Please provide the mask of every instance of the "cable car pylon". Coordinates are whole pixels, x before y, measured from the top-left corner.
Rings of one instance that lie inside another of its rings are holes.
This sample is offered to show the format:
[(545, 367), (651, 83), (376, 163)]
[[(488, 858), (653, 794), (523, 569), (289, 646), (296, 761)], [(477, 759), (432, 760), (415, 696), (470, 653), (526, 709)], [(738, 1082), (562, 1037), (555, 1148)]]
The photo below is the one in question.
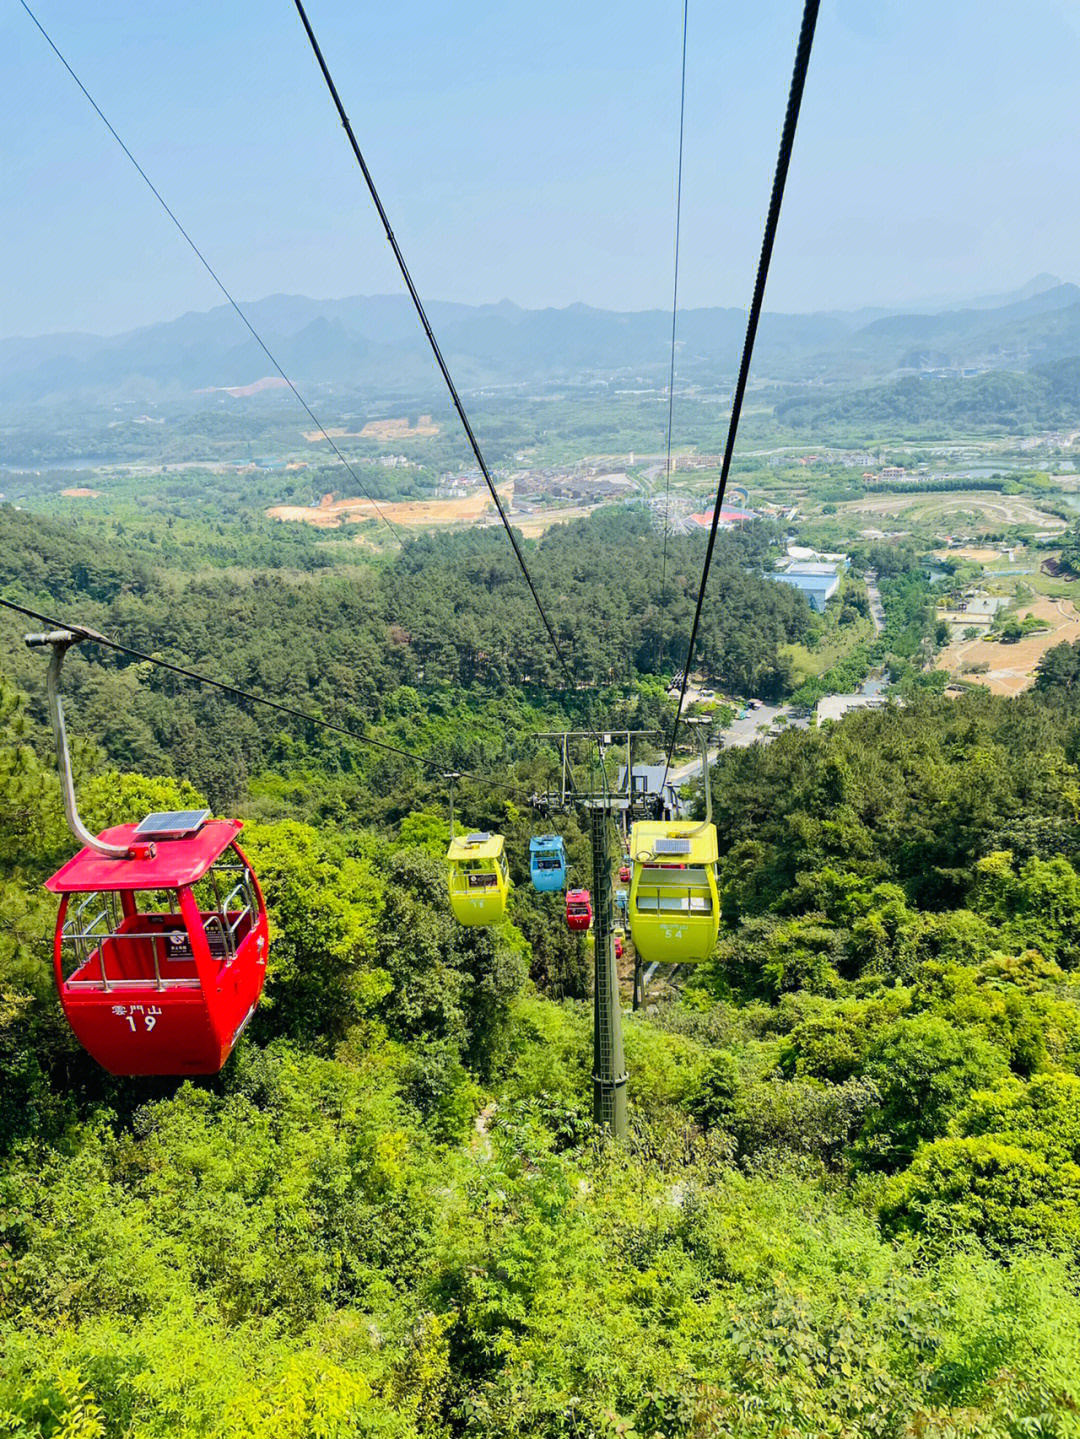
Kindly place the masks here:
[(613, 817), (652, 814), (652, 798), (634, 787), (632, 745), (634, 738), (659, 735), (661, 730), (600, 730), (605, 743), (624, 745), (626, 758), (624, 784), (613, 791), (605, 782), (603, 742), (600, 755), (602, 789), (586, 791), (573, 784), (569, 754), (570, 739), (597, 740), (597, 731), (543, 731), (534, 737), (558, 741), (561, 759), (560, 788), (534, 798), (534, 803), (546, 811), (575, 806), (587, 811), (593, 874), (591, 894), (594, 972), (593, 999), (593, 1117), (598, 1129), (620, 1139), (627, 1133), (628, 1079), (622, 1032), (622, 1009), (615, 946), (615, 900), (610, 828)]
[(627, 1130), (628, 1077), (623, 1043), (621, 1001), (614, 942), (614, 898), (611, 865), (610, 832), (611, 801), (606, 796), (588, 800), (593, 871), (594, 978), (593, 1114), (596, 1125), (616, 1138), (624, 1137)]

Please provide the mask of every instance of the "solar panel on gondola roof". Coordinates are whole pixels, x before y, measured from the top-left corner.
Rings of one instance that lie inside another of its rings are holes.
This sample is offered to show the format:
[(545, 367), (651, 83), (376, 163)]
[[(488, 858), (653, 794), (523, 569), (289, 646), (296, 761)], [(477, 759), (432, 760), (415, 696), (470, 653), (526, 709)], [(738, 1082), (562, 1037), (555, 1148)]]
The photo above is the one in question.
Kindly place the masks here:
[(135, 834), (140, 837), (153, 837), (157, 839), (176, 839), (183, 838), (198, 832), (212, 814), (209, 808), (195, 810), (156, 812), (145, 817), (135, 829)]

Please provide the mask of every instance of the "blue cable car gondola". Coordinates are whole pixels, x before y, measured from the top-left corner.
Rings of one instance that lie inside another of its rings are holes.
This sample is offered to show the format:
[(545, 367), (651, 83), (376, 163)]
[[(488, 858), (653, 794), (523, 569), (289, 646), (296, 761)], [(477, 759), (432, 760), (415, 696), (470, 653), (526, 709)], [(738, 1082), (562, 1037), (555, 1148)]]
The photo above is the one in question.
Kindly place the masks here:
[(564, 842), (561, 836), (549, 834), (532, 837), (530, 844), (530, 874), (534, 890), (547, 893), (560, 891), (565, 887), (567, 876), (567, 860)]

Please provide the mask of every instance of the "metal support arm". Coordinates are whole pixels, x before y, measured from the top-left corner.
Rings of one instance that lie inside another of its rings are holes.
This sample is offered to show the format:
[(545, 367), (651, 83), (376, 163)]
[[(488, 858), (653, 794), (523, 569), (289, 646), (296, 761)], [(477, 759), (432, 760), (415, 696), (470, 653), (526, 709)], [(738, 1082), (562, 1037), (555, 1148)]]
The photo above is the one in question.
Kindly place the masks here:
[(706, 716), (688, 717), (684, 722), (696, 729), (701, 750), (702, 762), (702, 780), (705, 798), (705, 818), (702, 824), (691, 833), (702, 834), (712, 822), (712, 807), (708, 752), (708, 732), (711, 722)]
[(56, 744), (64, 807), (68, 823), (76, 839), (82, 844), (109, 858), (126, 859), (131, 855), (128, 847), (109, 844), (100, 840), (87, 829), (78, 812), (59, 687), (62, 668), (67, 649), (85, 638), (93, 638), (93, 632), (75, 633), (66, 629), (25, 636), (25, 643), (32, 648), (50, 646), (52, 651), (47, 674), (47, 693), (50, 716)]

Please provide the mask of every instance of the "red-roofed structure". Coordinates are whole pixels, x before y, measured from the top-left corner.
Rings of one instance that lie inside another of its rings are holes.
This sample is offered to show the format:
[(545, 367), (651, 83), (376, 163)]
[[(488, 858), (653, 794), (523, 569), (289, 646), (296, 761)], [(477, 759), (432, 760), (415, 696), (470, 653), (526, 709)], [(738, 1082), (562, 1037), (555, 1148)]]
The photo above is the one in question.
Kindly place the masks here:
[[(745, 522), (756, 520), (759, 516), (754, 512), (746, 510), (722, 507), (720, 513), (720, 526), (730, 528)], [(691, 515), (690, 520), (704, 529), (710, 528), (713, 520), (714, 511), (710, 511)]]
[(88, 846), (83, 848), (46, 882), (46, 889), (59, 894), (67, 893), (173, 889), (197, 883), (233, 842), (242, 826), (242, 821), (228, 819), (208, 822), (194, 833), (181, 838), (157, 840), (154, 845), (147, 845), (147, 835), (136, 836), (136, 824), (117, 825), (102, 832), (100, 839), (107, 844), (135, 848), (143, 852), (137, 858), (117, 859), (103, 855)]

